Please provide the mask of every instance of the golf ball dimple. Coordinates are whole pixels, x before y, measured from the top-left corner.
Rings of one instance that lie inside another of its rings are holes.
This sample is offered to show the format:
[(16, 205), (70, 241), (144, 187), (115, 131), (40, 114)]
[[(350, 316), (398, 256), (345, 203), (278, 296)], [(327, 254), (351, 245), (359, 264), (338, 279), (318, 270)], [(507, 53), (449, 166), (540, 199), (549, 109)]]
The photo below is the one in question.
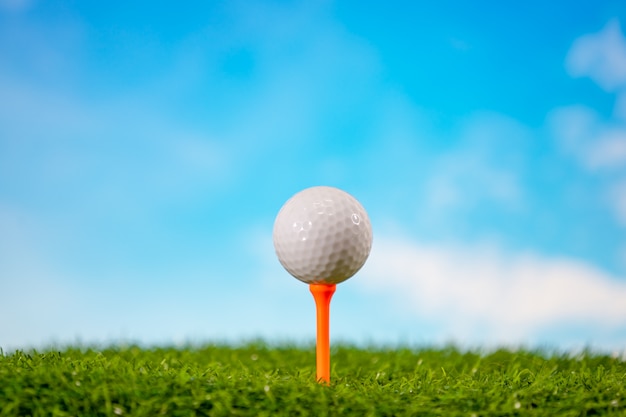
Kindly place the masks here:
[(364, 264), (370, 253), (372, 242), (372, 230), (368, 215), (360, 203), (348, 193), (333, 187), (319, 186), (306, 189), (296, 194), (283, 205), (276, 218), (273, 231), (273, 240), (276, 253), (281, 264), (294, 277), (306, 283), (318, 283), (335, 284), (346, 280), (354, 275)]

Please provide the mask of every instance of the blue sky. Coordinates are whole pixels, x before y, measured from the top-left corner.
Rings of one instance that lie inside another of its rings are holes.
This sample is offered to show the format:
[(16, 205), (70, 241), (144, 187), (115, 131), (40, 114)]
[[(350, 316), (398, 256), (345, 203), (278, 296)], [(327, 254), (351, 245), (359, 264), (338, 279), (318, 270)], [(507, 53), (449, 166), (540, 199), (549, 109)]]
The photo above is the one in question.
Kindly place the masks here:
[(333, 185), (351, 193), (369, 210), (375, 241), (368, 264), (353, 278), (339, 286), (332, 303), (332, 340), (384, 344), (439, 344), (452, 341), (465, 346), (545, 346), (562, 349), (593, 348), (623, 351), (626, 341), (626, 8), (620, 0), (581, 3), (529, 1), (511, 8), (496, 2), (376, 2), (190, 2), (174, 5), (164, 2), (81, 2), (0, 0), (0, 348), (9, 349), (55, 344), (133, 342), (159, 344), (264, 338), (273, 341), (311, 341), (314, 336), (314, 303), (306, 286), (285, 273), (274, 256), (271, 236), (274, 217), (284, 202), (297, 191), (313, 185)]

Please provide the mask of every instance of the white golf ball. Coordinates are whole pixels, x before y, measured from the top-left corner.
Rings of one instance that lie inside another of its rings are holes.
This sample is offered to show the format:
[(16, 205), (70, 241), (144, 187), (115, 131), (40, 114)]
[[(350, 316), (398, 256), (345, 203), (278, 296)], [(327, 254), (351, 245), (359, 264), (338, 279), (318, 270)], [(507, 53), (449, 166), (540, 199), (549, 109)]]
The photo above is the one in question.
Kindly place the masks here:
[(339, 189), (325, 186), (319, 186), (306, 189), (296, 194), (284, 204), (276, 218), (273, 231), (273, 240), (276, 253), (281, 264), (294, 277), (306, 283), (337, 284), (353, 276), (364, 264), (369, 255), (372, 243), (372, 231), (369, 218), (365, 210), (359, 202), (349, 194)]

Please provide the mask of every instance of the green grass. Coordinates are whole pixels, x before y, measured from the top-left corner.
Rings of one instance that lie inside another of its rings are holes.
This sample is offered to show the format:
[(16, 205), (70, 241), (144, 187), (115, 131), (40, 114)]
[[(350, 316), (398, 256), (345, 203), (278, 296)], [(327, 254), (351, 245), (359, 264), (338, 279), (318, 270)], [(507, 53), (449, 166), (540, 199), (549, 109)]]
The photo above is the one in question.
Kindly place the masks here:
[(563, 354), (503, 350), (482, 354), (454, 349), (362, 349), (346, 346), (334, 346), (332, 358), (333, 364), (331, 387), (322, 386), (314, 382), (314, 349), (289, 346), (268, 346), (261, 343), (252, 343), (238, 347), (222, 346), (147, 349), (136, 347), (96, 349), (65, 349), (61, 351), (3, 353), (0, 357), (0, 416), (238, 416), (314, 415), (396, 416), (409, 415), (433, 416), (571, 416), (626, 415), (626, 363), (620, 359), (588, 353), (573, 357)]

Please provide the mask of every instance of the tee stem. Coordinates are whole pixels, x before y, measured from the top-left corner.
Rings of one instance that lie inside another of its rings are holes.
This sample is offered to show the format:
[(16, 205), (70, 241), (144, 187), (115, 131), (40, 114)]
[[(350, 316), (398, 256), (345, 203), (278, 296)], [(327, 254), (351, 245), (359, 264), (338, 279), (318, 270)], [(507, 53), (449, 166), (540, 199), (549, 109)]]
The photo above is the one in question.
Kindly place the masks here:
[(316, 348), (316, 357), (317, 379), (318, 382), (326, 385), (330, 385), (330, 354), (329, 325), (329, 318), (330, 302), (336, 288), (336, 284), (310, 284), (309, 286), (314, 298), (316, 306), (317, 327)]

